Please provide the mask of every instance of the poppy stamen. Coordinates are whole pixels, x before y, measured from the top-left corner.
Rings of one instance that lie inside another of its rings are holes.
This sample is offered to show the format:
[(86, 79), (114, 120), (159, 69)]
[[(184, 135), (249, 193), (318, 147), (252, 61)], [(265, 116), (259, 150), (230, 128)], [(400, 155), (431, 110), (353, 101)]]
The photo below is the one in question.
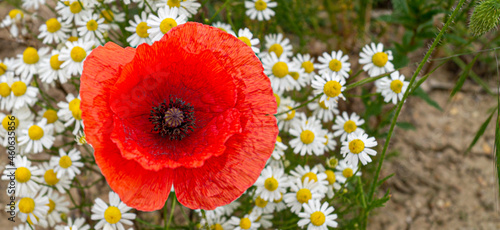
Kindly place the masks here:
[(166, 100), (155, 107), (151, 111), (151, 115), (149, 119), (154, 125), (152, 132), (158, 133), (163, 137), (169, 137), (170, 140), (180, 140), (185, 137), (191, 132), (194, 131), (195, 125), (195, 121), (193, 111), (193, 107), (189, 104), (180, 99), (176, 99), (170, 98), (169, 103), (166, 102)]

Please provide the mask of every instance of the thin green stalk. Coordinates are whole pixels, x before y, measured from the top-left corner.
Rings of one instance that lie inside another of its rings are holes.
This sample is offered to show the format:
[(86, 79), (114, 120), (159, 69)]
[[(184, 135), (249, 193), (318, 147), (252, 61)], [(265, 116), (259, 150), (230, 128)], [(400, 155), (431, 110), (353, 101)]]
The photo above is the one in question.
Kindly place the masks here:
[(164, 225), (164, 229), (168, 229), (167, 224), (167, 214), (168, 210), (167, 205), (168, 199), (167, 199), (164, 205), (163, 212)]
[(177, 201), (175, 195), (172, 200), (172, 204), (170, 212), (170, 214), (168, 222), (166, 226), (166, 230), (168, 230), (173, 218), (173, 214), (175, 210), (175, 208)]
[(212, 16), (207, 24), (211, 25), (216, 16), (220, 13), (220, 11), (226, 7), (232, 0), (226, 0), (224, 4), (219, 8), (213, 16)]
[(420, 63), (412, 77), (409, 84), (407, 89), (402, 99), (398, 104), (395, 115), (392, 120), (388, 135), (382, 151), (374, 178), (370, 187), (368, 198), (369, 201), (372, 201), (373, 196), (378, 179), (388, 146), (392, 137), (397, 120), (401, 111), (403, 105), (405, 101), (409, 95), (411, 89), (417, 77), (434, 50), (439, 43), (442, 37), (460, 10), (462, 6), (465, 2), (465, 0), (460, 0), (457, 6), (450, 17), (445, 24), (427, 52), (423, 59)]

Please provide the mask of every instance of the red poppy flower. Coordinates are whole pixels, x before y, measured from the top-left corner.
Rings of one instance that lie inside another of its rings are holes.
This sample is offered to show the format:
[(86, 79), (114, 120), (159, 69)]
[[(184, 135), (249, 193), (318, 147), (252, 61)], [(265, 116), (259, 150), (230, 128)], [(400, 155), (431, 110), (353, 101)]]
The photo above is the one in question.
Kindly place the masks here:
[(216, 28), (196, 23), (187, 23), (176, 27), (152, 45), (143, 44), (136, 48), (122, 48), (112, 42), (95, 49), (85, 60), (80, 89), (82, 114), (87, 142), (93, 146), (96, 161), (111, 188), (115, 191), (126, 204), (139, 210), (150, 211), (162, 208), (173, 185), (179, 202), (192, 209), (212, 209), (229, 203), (237, 198), (255, 182), (273, 150), (278, 131), (275, 118), (272, 114), (276, 113), (276, 103), (268, 77), (264, 76), (262, 64), (249, 46), (235, 37)]

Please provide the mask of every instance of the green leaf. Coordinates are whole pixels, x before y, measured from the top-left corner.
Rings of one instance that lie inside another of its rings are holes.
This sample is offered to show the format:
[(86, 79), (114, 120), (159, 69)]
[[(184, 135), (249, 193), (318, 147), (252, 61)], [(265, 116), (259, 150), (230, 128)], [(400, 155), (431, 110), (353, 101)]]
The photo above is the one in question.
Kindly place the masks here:
[(412, 123), (406, 122), (396, 122), (396, 126), (397, 126), (403, 129), (404, 130), (416, 130), (416, 127), (411, 124)]
[(386, 202), (390, 199), (389, 189), (387, 191), (383, 197), (382, 198), (373, 200), (368, 206), (367, 211), (369, 211), (375, 209), (375, 208), (384, 207)]
[(425, 101), (430, 105), (441, 111), (443, 111), (443, 110), (437, 102), (431, 99), (429, 95), (422, 89), (419, 87), (412, 92), (412, 95), (419, 97)]
[(394, 176), (395, 174), (393, 173), (389, 175), (382, 179), (377, 182), (377, 187), (381, 186), (382, 184), (390, 178)]
[(458, 80), (450, 95), (450, 97), (453, 97), (462, 87), (471, 69), (474, 64), (479, 56), (479, 54), (477, 54), (471, 62), (467, 65), (462, 74)]
[(483, 135), (491, 120), (496, 111), (496, 110), (492, 112), (486, 120), (480, 127), (475, 136), (473, 140), (467, 149), (465, 153), (466, 154), (470, 153), (469, 152), (477, 142), (482, 135)]

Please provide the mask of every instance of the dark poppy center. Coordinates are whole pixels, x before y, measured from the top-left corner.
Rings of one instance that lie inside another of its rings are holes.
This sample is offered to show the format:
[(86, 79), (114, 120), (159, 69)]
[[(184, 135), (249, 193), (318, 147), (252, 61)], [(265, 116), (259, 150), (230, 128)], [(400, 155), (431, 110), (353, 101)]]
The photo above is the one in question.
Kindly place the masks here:
[(170, 98), (168, 103), (166, 100), (157, 106), (152, 108), (151, 113), (149, 120), (151, 121), (154, 126), (151, 132), (158, 133), (163, 137), (167, 137), (171, 140), (180, 140), (189, 135), (190, 132), (194, 131), (195, 125), (195, 120), (193, 112), (194, 108), (189, 104), (180, 99), (176, 98)]

